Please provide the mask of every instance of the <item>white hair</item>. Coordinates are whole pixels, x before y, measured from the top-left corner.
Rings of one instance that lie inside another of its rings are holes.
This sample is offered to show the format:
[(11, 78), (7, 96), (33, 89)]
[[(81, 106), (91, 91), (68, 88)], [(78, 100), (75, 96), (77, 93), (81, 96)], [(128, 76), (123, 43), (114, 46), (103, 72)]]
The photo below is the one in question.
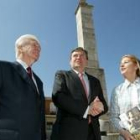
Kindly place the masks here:
[(35, 40), (40, 46), (40, 43), (37, 37), (31, 34), (26, 34), (21, 36), (16, 40), (15, 45), (16, 57), (17, 59), (18, 53), (18, 47), (22, 46), (25, 42), (26, 44), (26, 41), (31, 40)]

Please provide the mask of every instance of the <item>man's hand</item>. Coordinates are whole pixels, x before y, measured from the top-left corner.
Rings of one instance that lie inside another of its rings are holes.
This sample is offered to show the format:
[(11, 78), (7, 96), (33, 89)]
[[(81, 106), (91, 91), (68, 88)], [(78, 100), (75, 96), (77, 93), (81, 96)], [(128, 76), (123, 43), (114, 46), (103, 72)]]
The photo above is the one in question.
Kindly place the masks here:
[(102, 103), (98, 97), (96, 97), (92, 103), (90, 105), (88, 114), (94, 116), (98, 115), (99, 114), (103, 111), (104, 111), (104, 107)]

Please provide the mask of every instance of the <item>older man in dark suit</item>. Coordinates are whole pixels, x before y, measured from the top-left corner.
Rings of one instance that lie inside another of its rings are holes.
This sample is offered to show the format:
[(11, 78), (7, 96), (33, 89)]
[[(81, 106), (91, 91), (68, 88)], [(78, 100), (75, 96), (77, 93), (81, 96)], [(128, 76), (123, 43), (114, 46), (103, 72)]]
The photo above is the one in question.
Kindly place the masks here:
[(41, 47), (40, 49), (40, 44), (38, 40), (34, 35), (27, 34), (18, 38), (15, 44), (16, 56), (16, 62), (12, 62), (0, 61), (0, 140), (44, 140), (46, 139), (45, 128), (45, 123), (44, 102), (43, 84), (40, 79), (31, 69), (32, 64), (38, 60), (40, 53)]
[(51, 138), (51, 140), (100, 140), (101, 138), (100, 133), (99, 122), (98, 120), (100, 115), (101, 115), (107, 112), (108, 108), (105, 99), (104, 99), (100, 83), (98, 79), (92, 76), (85, 72), (85, 68), (87, 65), (88, 59), (88, 55), (87, 51), (80, 47), (78, 47), (71, 52), (70, 63), (72, 70), (67, 71), (61, 70), (63, 71), (58, 71), (56, 72), (54, 84), (52, 96), (53, 101), (57, 108), (57, 116), (56, 121), (53, 127)]

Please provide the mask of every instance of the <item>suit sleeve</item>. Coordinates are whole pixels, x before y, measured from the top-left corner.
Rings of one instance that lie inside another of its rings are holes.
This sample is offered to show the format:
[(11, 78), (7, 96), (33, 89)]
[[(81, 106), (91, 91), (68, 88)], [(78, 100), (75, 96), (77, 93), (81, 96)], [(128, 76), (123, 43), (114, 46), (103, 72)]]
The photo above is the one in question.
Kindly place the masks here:
[(55, 75), (54, 85), (53, 88), (52, 99), (57, 108), (58, 108), (63, 111), (66, 112), (67, 112), (67, 114), (73, 115), (77, 115), (78, 117), (83, 118), (83, 116), (87, 107), (85, 103), (84, 105), (84, 101), (83, 103), (82, 100), (77, 100), (72, 97), (69, 90), (68, 89), (67, 85), (66, 84), (66, 80), (64, 74), (62, 72), (58, 71)]
[(0, 89), (2, 85), (2, 81), (3, 79), (2, 74), (1, 63), (0, 64)]
[(104, 108), (104, 111), (100, 114), (99, 115), (99, 116), (105, 114), (108, 110), (108, 106), (103, 95), (103, 93), (101, 85), (99, 80), (97, 80), (97, 87), (98, 89), (96, 90), (100, 91), (98, 93), (98, 97), (103, 104)]

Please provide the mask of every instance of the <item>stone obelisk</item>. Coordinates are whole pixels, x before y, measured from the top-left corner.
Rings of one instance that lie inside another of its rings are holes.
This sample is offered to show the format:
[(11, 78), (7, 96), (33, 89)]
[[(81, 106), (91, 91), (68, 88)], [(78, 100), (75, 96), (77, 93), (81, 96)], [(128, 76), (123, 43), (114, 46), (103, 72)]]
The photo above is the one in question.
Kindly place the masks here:
[(86, 0), (80, 0), (77, 8), (75, 12), (76, 17), (77, 29), (78, 43), (78, 47), (82, 47), (86, 49), (88, 52), (89, 61), (88, 59), (88, 65), (86, 69), (87, 72), (96, 77), (100, 80), (104, 94), (104, 96), (107, 102), (108, 102), (107, 93), (106, 85), (105, 80), (104, 71), (103, 69), (99, 67), (99, 63), (97, 50), (96, 43), (95, 34), (93, 24), (92, 14), (93, 6), (88, 4), (87, 4)]

